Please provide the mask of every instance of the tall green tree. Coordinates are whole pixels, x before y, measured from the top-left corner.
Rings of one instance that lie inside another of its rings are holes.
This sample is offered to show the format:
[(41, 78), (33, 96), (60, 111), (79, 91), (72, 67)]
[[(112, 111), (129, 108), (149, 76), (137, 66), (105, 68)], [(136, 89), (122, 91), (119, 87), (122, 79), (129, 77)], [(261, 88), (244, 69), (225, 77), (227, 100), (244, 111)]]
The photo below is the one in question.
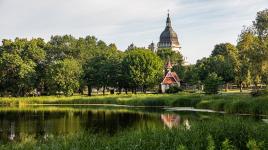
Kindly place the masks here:
[(183, 57), (181, 53), (177, 51), (173, 51), (172, 49), (168, 48), (161, 48), (163, 49), (159, 49), (157, 50), (157, 54), (163, 61), (164, 62), (166, 63), (167, 62), (170, 60), (173, 65), (179, 65), (183, 64)]
[(256, 32), (258, 36), (261, 40), (266, 40), (268, 36), (268, 9), (264, 9), (266, 10), (260, 11), (257, 13), (257, 16), (254, 22), (253, 23), (254, 28), (255, 26)]
[[(252, 74), (254, 83), (257, 90), (258, 90), (258, 86), (256, 85), (261, 81), (261, 77), (264, 73), (265, 75), (265, 66), (268, 60), (268, 9), (265, 9), (265, 10), (258, 12), (255, 20), (253, 23), (254, 30), (256, 34), (257, 38), (254, 43), (252, 51), (249, 56), (251, 61), (252, 67)], [(254, 68), (253, 66), (254, 64)]]
[(79, 54), (77, 59), (79, 60), (81, 64), (85, 64), (87, 60), (91, 58), (97, 54), (98, 54), (99, 50), (100, 51), (102, 50), (97, 46), (98, 40), (96, 37), (92, 36), (87, 36), (84, 38), (79, 38), (77, 41), (76, 45), (76, 49), (78, 49), (80, 54)]
[(267, 89), (268, 87), (268, 62), (267, 62), (264, 67), (264, 73), (262, 75), (262, 81), (265, 85), (266, 83)]
[(2, 94), (10, 94), (14, 96), (23, 96), (29, 93), (35, 89), (38, 82), (38, 78), (36, 70), (37, 66), (44, 61), (46, 55), (43, 49), (44, 43), (43, 39), (33, 39), (29, 41), (26, 39), (21, 39), (17, 38), (13, 41), (9, 40), (3, 40), (3, 43), (1, 47), (0, 58), (0, 85)]
[(185, 77), (183, 78), (184, 82), (185, 82), (191, 85), (200, 85), (200, 82), (198, 72), (198, 68), (194, 65), (189, 65), (184, 68), (186, 68), (185, 71)]
[(121, 67), (122, 57), (123, 57), (122, 52), (118, 51), (115, 45), (111, 44), (105, 48), (93, 57), (90, 59), (88, 59), (87, 63), (83, 66), (84, 70), (84, 80), (86, 81), (89, 91), (89, 95), (91, 95), (91, 89), (92, 87), (96, 87), (97, 89), (102, 88), (103, 90), (103, 94), (105, 94), (105, 91), (107, 87), (119, 87), (120, 79), (122, 75), (121, 71)]
[(122, 63), (123, 67), (124, 78), (128, 83), (129, 81), (130, 87), (131, 87), (135, 89), (139, 87), (143, 89), (145, 93), (148, 87), (151, 87), (159, 83), (159, 78), (162, 77), (163, 71), (162, 73), (163, 67), (163, 63), (162, 61), (156, 54), (149, 50), (145, 49), (136, 49), (127, 52), (125, 57), (124, 58)]
[(196, 71), (198, 75), (199, 80), (200, 82), (201, 80), (202, 84), (207, 77), (210, 72), (209, 59), (204, 57), (205, 58), (203, 58), (199, 60), (198, 59), (195, 65)]
[(217, 73), (217, 75), (223, 78), (223, 80), (225, 83), (226, 90), (228, 90), (228, 87), (229, 83), (234, 82), (238, 73), (239, 61), (238, 56), (238, 52), (237, 48), (233, 45), (229, 43), (223, 43), (215, 46), (214, 50), (213, 50), (211, 55), (212, 59), (211, 63), (214, 63), (210, 65), (212, 69), (211, 72), (213, 72)]
[(240, 86), (240, 92), (242, 92), (243, 84), (250, 84), (251, 80), (251, 74), (250, 69), (251, 71), (251, 66), (250, 55), (253, 50), (253, 46), (256, 39), (256, 38), (254, 35), (254, 34), (250, 28), (245, 28), (239, 36), (237, 46), (238, 51), (239, 55), (238, 57), (239, 59), (239, 66), (237, 78), (237, 81)]
[(50, 64), (49, 65), (46, 78), (46, 82), (48, 87), (48, 90), (49, 94), (60, 94), (61, 92), (65, 95), (70, 96), (68, 95), (72, 95), (78, 90), (79, 86), (79, 83), (80, 77), (82, 73), (82, 69), (81, 66), (78, 61), (74, 59), (66, 58), (66, 59), (54, 61)]
[(221, 85), (222, 79), (223, 78), (219, 77), (216, 73), (209, 73), (209, 74), (205, 81), (204, 82), (205, 85), (204, 90), (206, 94), (217, 94), (219, 91), (219, 86)]
[(66, 58), (79, 58), (80, 54), (81, 53), (79, 48), (77, 48), (77, 41), (73, 36), (69, 35), (60, 36), (56, 35), (57, 36), (52, 36), (49, 42), (48, 43), (46, 51), (47, 53), (47, 60), (49, 61), (58, 60), (62, 60)]

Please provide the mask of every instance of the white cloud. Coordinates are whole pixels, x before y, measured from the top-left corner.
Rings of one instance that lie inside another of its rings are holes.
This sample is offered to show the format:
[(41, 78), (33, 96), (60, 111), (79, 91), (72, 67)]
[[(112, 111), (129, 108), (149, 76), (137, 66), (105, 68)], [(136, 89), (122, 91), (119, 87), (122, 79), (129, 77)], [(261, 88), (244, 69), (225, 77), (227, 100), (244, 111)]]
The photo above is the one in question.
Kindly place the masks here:
[(42, 37), (48, 40), (51, 35), (60, 34), (71, 34), (75, 36), (80, 36), (93, 35), (108, 42), (113, 42), (117, 44), (120, 49), (125, 49), (127, 45), (133, 42), (139, 46), (147, 46), (152, 40), (157, 42), (160, 34), (164, 28), (167, 10), (171, 9), (172, 22), (175, 30), (178, 34), (183, 48), (183, 53), (192, 64), (199, 58), (209, 55), (215, 44), (228, 41), (235, 43), (237, 36), (244, 25), (249, 25), (258, 11), (268, 7), (268, 0), (172, 0), (44, 0), (0, 0), (0, 39), (6, 38), (23, 37)]

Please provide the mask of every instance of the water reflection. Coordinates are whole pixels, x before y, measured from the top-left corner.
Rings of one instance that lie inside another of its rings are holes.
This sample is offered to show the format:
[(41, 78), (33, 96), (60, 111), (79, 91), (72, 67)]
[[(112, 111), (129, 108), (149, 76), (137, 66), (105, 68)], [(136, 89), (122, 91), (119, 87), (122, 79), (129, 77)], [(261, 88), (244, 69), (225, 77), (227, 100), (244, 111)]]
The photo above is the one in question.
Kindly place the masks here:
[(86, 132), (106, 134), (112, 136), (117, 133), (122, 131), (132, 129), (137, 130), (146, 130), (149, 128), (170, 128), (174, 128), (181, 127), (190, 130), (192, 121), (195, 121), (219, 118), (224, 118), (223, 115), (192, 112), (170, 112), (165, 112), (157, 110), (131, 109), (126, 109), (116, 108), (112, 109), (84, 108), (56, 108), (47, 107), (45, 108), (37, 108), (21, 110), (20, 108), (9, 110), (0, 110), (0, 143), (18, 140), (25, 136), (30, 136), (36, 138), (41, 138), (46, 140), (49, 136), (53, 136), (70, 134), (75, 134), (79, 132)]
[(182, 118), (180, 115), (176, 114), (161, 114), (161, 119), (163, 122), (165, 127), (167, 127), (171, 129), (173, 128), (180, 127), (178, 126), (182, 125), (187, 129), (189, 130), (191, 126), (190, 125), (189, 120), (186, 116), (186, 118)]
[(9, 138), (10, 140), (14, 140), (15, 136), (15, 122), (11, 122), (10, 125), (10, 133)]
[(0, 110), (0, 142), (7, 141), (20, 140), (21, 136), (30, 135), (33, 137), (47, 139), (49, 135), (63, 135), (71, 133), (74, 134), (80, 132), (88, 132), (105, 134), (112, 135), (118, 132), (131, 128), (138, 128), (136, 129), (149, 128), (153, 125), (156, 126), (161, 126), (161, 122), (158, 118), (159, 114), (151, 113), (147, 113), (111, 110), (89, 110), (85, 111), (77, 111), (73, 112), (67, 111), (59, 112), (55, 111), (51, 112), (47, 111), (9, 111), (5, 112)]
[(190, 125), (188, 118), (186, 119), (185, 119), (183, 123), (185, 128), (188, 130), (189, 130), (191, 126)]
[(178, 127), (180, 123), (180, 117), (179, 115), (171, 114), (162, 114), (161, 117), (162, 122), (163, 120), (164, 125), (171, 129), (171, 128)]

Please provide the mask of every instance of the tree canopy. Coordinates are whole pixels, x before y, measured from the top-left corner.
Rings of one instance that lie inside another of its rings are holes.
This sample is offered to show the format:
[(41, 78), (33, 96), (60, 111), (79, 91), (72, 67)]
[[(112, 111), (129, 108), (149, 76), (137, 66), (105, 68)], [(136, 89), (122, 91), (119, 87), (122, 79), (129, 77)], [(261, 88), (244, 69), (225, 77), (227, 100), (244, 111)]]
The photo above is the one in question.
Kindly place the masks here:
[(161, 76), (163, 68), (163, 63), (162, 61), (156, 54), (149, 50), (143, 49), (136, 49), (127, 52), (125, 57), (124, 58), (122, 63), (123, 67), (122, 69), (124, 77), (128, 82), (130, 87), (135, 88), (140, 87), (144, 89), (145, 89), (152, 86), (153, 85), (157, 84), (157, 83), (162, 76)]

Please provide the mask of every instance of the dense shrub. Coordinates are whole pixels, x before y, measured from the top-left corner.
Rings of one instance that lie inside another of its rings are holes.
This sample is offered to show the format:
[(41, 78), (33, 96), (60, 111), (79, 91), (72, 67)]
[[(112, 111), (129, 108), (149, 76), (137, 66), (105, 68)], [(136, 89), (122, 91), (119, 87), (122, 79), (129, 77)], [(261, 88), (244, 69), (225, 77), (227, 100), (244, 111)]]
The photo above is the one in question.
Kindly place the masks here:
[(196, 105), (197, 108), (206, 109), (212, 109), (210, 108), (211, 106), (212, 101), (208, 101), (204, 100), (202, 101)]
[(158, 99), (160, 100), (145, 100), (142, 102), (141, 103), (142, 106), (166, 106), (165, 100), (164, 100)]
[(202, 100), (198, 99), (190, 98), (192, 99), (188, 98), (180, 98), (176, 99), (176, 100), (172, 102), (172, 106), (183, 107), (194, 107)]
[(80, 66), (79, 62), (74, 59), (65, 59), (63, 60), (55, 61), (48, 66), (48, 70), (46, 76), (46, 82), (48, 89), (48, 94), (60, 94), (63, 92), (64, 95), (68, 96), (72, 95), (78, 90), (80, 83), (79, 84), (80, 77), (82, 73), (81, 68), (81, 64)]
[(225, 101), (227, 100), (216, 100), (212, 102), (210, 110), (211, 109), (218, 111), (224, 111), (224, 107), (227, 102)]
[(225, 106), (225, 111), (229, 113), (250, 113), (250, 107), (251, 107), (249, 103), (247, 101), (243, 100), (236, 100), (238, 101), (234, 101), (230, 103), (227, 103)]
[(173, 93), (177, 93), (183, 91), (182, 88), (181, 88), (177, 86), (172, 86), (165, 92), (170, 94)]
[(251, 93), (252, 96), (255, 97), (261, 96), (268, 95), (268, 87), (267, 89), (254, 91), (252, 92)]
[(205, 93), (208, 94), (217, 94), (219, 90), (219, 87), (222, 83), (222, 79), (221, 77), (217, 77), (219, 76), (215, 73), (210, 73), (212, 74), (209, 74), (204, 83), (205, 87), (204, 88)]

